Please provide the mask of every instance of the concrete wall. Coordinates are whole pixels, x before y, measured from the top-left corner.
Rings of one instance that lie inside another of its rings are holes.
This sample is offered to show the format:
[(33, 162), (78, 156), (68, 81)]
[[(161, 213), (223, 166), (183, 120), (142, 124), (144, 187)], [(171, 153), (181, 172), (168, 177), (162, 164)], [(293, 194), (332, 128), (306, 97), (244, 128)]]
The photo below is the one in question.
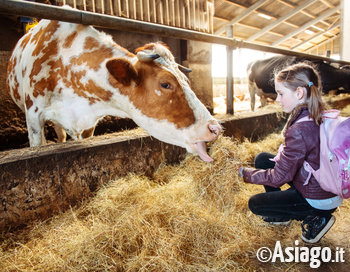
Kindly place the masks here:
[(192, 69), (192, 71), (189, 75), (193, 90), (195, 90), (197, 96), (210, 111), (213, 112), (213, 81), (211, 73), (211, 59), (212, 53), (211, 44), (203, 42), (192, 41), (188, 41), (187, 46), (187, 59), (184, 63), (186, 66)]

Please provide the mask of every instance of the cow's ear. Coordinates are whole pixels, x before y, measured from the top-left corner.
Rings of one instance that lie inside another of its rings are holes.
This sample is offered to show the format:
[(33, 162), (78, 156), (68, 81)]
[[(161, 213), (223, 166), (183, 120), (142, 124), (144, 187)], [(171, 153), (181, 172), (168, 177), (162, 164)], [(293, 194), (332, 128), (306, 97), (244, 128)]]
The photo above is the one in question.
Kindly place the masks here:
[(138, 77), (137, 72), (131, 62), (126, 59), (122, 58), (116, 58), (109, 60), (106, 64), (106, 66), (110, 74), (119, 82), (128, 87), (131, 83), (131, 81), (136, 81), (134, 82), (138, 83)]

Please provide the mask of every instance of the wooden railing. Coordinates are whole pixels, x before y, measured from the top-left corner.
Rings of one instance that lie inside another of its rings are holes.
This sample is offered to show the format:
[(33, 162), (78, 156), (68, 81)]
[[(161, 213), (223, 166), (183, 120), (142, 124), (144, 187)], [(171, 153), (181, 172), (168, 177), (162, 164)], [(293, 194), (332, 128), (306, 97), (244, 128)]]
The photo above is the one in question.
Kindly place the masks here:
[(213, 0), (58, 0), (56, 4), (61, 5), (66, 4), (77, 9), (87, 11), (132, 19), (166, 25), (203, 32), (208, 33), (213, 33), (213, 27), (214, 5)]

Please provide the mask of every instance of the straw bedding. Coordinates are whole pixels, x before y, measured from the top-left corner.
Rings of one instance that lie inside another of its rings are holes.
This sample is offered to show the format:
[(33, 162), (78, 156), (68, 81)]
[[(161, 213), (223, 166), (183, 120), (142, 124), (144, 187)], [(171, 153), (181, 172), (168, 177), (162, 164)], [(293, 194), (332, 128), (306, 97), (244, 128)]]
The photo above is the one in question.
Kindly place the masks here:
[[(300, 240), (300, 222), (292, 222), (288, 227), (270, 226), (248, 210), (247, 203), (250, 196), (263, 191), (263, 187), (244, 183), (237, 177), (237, 170), (241, 165), (252, 162), (256, 154), (262, 151), (275, 152), (282, 141), (281, 134), (270, 134), (267, 138), (255, 143), (245, 142), (236, 142), (226, 137), (220, 137), (210, 148), (210, 155), (215, 159), (214, 163), (204, 163), (197, 157), (189, 155), (178, 166), (162, 165), (154, 174), (152, 178), (134, 174), (112, 181), (98, 192), (91, 200), (78, 208), (74, 208), (45, 222), (39, 222), (19, 232), (3, 234), (0, 243), (0, 271), (257, 271), (309, 271), (308, 264), (296, 263), (260, 263), (256, 257), (257, 250), (263, 246), (274, 248), (276, 241), (281, 241), (282, 246), (294, 246), (294, 240)], [(350, 206), (346, 201), (335, 216), (340, 218), (331, 232), (341, 228), (342, 221), (347, 219), (344, 215), (349, 213)], [(335, 247), (338, 243), (327, 236), (322, 240), (321, 245)]]

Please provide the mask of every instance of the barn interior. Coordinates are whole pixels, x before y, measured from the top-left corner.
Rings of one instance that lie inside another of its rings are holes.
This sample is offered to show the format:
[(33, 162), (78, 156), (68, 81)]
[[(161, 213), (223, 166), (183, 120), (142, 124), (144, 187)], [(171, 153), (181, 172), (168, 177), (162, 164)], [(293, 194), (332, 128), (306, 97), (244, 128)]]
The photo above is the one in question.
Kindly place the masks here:
[[(67, 12), (58, 12), (57, 7), (67, 4), (81, 11), (79, 17), (112, 36), (117, 43), (131, 51), (149, 42), (161, 40), (167, 44), (178, 62), (193, 70), (188, 75), (193, 89), (198, 97), (223, 125), (226, 138), (257, 141), (272, 132), (281, 131), (287, 117), (273, 100), (267, 107), (251, 111), (246, 68), (249, 62), (280, 54), (309, 57), (319, 59), (338, 67), (350, 64), (349, 28), (350, 2), (345, 0), (175, 0), (152, 0), (148, 1), (126, 0), (87, 0), (27, 1), (9, 1), (0, 1), (0, 30), (1, 36), (0, 47), (0, 198), (2, 205), (0, 216), (0, 230), (4, 233), (10, 233), (26, 227), (33, 228), (31, 224), (48, 218), (73, 206), (79, 206), (111, 180), (128, 175), (132, 172), (152, 177), (160, 167), (195, 160), (187, 157), (184, 149), (163, 143), (151, 137), (144, 131), (137, 129), (134, 121), (109, 117), (100, 122), (96, 130), (96, 137), (80, 141), (55, 144), (56, 136), (49, 123), (46, 127), (46, 134), (51, 144), (36, 148), (29, 148), (28, 138), (24, 115), (13, 102), (7, 91), (6, 79), (7, 64), (16, 43), (25, 32), (29, 22), (36, 18), (49, 18), (59, 20), (77, 20)], [(342, 109), (349, 105), (350, 98), (348, 94), (325, 96), (330, 107)], [(230, 270), (244, 266), (252, 257), (241, 256), (233, 261), (239, 265), (229, 265)], [(307, 271), (308, 267), (303, 267), (299, 270), (284, 266), (275, 269), (294, 271)], [(154, 271), (167, 270), (165, 266), (155, 266)], [(255, 263), (252, 269), (259, 269), (259, 264)], [(283, 230), (278, 232), (278, 237), (283, 237)], [(222, 256), (229, 256), (228, 249)], [(142, 264), (134, 267), (142, 270)], [(267, 265), (262, 271), (270, 271)], [(274, 235), (270, 228), (268, 236)], [(124, 17), (132, 22), (123, 22)], [(348, 110), (343, 113), (349, 117)], [(345, 247), (350, 245), (340, 244)]]

